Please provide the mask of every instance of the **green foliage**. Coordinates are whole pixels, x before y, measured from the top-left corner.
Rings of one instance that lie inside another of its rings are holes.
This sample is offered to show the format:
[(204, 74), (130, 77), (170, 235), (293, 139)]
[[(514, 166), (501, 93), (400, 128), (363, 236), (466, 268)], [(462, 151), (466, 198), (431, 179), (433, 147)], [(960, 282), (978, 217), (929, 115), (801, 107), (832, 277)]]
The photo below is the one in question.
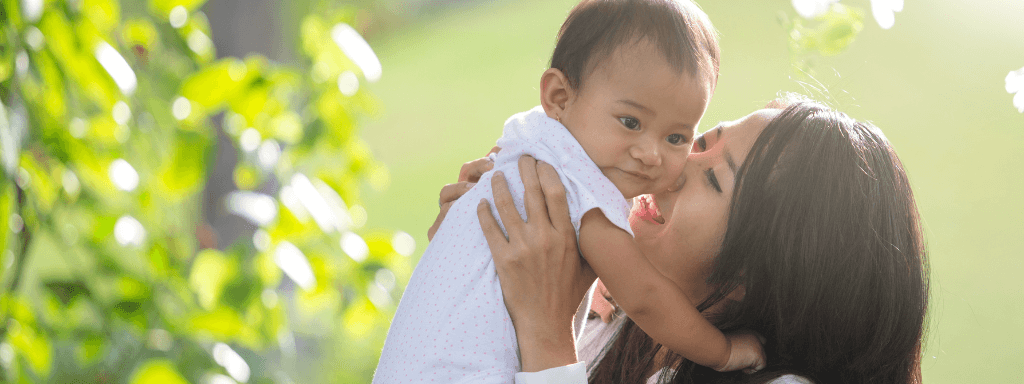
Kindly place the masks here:
[[(300, 66), (288, 67), (257, 57), (216, 59), (202, 0), (152, 0), (145, 2), (109, 0), (0, 0), (0, 152), (4, 171), (0, 177), (0, 251), (0, 382), (157, 383), (210, 382), (365, 382), (371, 373), (401, 286), (411, 272), (409, 260), (392, 249), (392, 234), (361, 229), (366, 213), (358, 203), (361, 184), (386, 185), (387, 173), (357, 136), (359, 122), (378, 113), (377, 100), (361, 86), (362, 70), (332, 39), (330, 30), (341, 23), (354, 24), (358, 9), (322, 2), (302, 19)], [(217, 150), (218, 130), (240, 146), (234, 181), (239, 190), (228, 196), (227, 209), (257, 226), (256, 234), (222, 250), (210, 248), (210, 227), (201, 223), (204, 187)], [(282, 186), (276, 197), (265, 194), (274, 179)]]
[(843, 52), (853, 42), (864, 26), (864, 12), (861, 8), (834, 3), (827, 12), (814, 18), (809, 26), (806, 20), (799, 17), (791, 18), (784, 13), (780, 16), (780, 20), (788, 33), (790, 50), (794, 67), (799, 71), (805, 73), (813, 73), (813, 66), (810, 60), (814, 55), (833, 56)]

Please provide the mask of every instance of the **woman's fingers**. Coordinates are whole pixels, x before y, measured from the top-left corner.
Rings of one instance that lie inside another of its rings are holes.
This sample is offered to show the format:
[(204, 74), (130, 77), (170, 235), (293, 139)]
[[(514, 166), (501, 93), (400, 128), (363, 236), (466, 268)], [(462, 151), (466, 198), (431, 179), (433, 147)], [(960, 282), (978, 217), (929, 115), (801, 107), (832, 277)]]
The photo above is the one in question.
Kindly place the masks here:
[(566, 247), (576, 249), (576, 236), (575, 229), (570, 220), (568, 204), (564, 187), (554, 167), (546, 163), (539, 162), (537, 166), (538, 178), (540, 190), (542, 191), (545, 203), (545, 210), (548, 214), (552, 225), (556, 230), (566, 238)]
[(467, 192), (476, 185), (476, 183), (463, 181), (457, 183), (445, 185), (440, 192), (439, 197), (439, 206), (442, 206), (447, 203), (452, 203)]
[(427, 233), (428, 237), (428, 241), (431, 241), (433, 237), (446, 215), (452, 204), (452, 202), (440, 204), (440, 211), (434, 222), (428, 229)]
[(452, 204), (460, 197), (470, 190), (476, 183), (461, 182), (445, 185), (442, 189), (439, 195), (439, 213), (434, 222), (428, 229), (428, 241), (432, 240), (433, 237), (446, 215)]
[(519, 157), (518, 165), (521, 178), (524, 185), (524, 200), (525, 210), (527, 214), (527, 221), (538, 220), (548, 220), (548, 214), (546, 206), (544, 202), (544, 196), (542, 191), (538, 174), (538, 161), (527, 155)]
[(493, 201), (501, 221), (504, 225), (506, 231), (510, 233), (521, 233), (522, 228), (525, 223), (520, 216), (518, 211), (515, 206), (503, 172), (498, 171), (493, 174), (491, 178)]
[(481, 199), (478, 205), (477, 210), (480, 225), (492, 254), (496, 257), (505, 254), (504, 249), (508, 245), (508, 240), (491, 211), (489, 203), (486, 199)]
[(467, 182), (476, 183), (482, 175), (493, 168), (494, 164), (488, 157), (481, 158), (464, 163), (460, 170), (458, 181), (461, 182)]

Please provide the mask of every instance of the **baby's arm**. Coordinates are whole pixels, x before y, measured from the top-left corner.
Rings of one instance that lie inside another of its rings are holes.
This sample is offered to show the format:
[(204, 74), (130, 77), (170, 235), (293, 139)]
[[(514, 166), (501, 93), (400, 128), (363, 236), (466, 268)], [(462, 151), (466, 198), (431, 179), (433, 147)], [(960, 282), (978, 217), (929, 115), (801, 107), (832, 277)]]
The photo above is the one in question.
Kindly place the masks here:
[(711, 324), (697, 311), (693, 300), (683, 293), (676, 284), (660, 273), (641, 252), (627, 232), (611, 223), (600, 210), (594, 209), (585, 214), (581, 222), (579, 244), (584, 257), (628, 316), (657, 342), (695, 363), (721, 371), (729, 371), (747, 368), (759, 369), (764, 366), (763, 352), (756, 337), (740, 334), (727, 336)]

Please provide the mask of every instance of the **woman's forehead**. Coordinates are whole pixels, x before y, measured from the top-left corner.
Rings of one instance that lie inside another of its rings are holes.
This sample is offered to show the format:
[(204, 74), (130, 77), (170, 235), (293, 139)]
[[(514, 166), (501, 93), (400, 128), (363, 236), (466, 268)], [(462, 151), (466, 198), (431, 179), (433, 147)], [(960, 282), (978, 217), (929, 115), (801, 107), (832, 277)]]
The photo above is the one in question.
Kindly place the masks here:
[(725, 139), (731, 141), (746, 141), (745, 139), (751, 138), (755, 139), (767, 125), (782, 110), (774, 109), (761, 109), (739, 119), (731, 121), (724, 121), (719, 123), (714, 127), (705, 132), (704, 135), (709, 139)]
[(736, 157), (736, 161), (742, 163), (753, 144), (761, 133), (771, 120), (775, 118), (781, 111), (777, 109), (761, 109), (739, 119), (733, 121), (720, 123), (720, 125), (705, 133), (724, 141), (725, 145), (729, 147), (731, 151)]

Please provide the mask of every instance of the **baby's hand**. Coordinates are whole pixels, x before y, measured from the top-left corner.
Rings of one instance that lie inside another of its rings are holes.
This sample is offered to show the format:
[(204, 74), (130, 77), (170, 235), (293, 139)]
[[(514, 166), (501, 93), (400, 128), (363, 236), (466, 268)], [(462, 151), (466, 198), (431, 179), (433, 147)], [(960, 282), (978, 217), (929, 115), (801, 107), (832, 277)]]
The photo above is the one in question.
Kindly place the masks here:
[(766, 366), (766, 360), (762, 346), (762, 337), (753, 332), (747, 331), (742, 331), (733, 333), (725, 334), (730, 343), (730, 353), (729, 360), (725, 366), (714, 368), (718, 371), (722, 372), (733, 371), (742, 369), (746, 373), (750, 374), (758, 371), (762, 369)]

